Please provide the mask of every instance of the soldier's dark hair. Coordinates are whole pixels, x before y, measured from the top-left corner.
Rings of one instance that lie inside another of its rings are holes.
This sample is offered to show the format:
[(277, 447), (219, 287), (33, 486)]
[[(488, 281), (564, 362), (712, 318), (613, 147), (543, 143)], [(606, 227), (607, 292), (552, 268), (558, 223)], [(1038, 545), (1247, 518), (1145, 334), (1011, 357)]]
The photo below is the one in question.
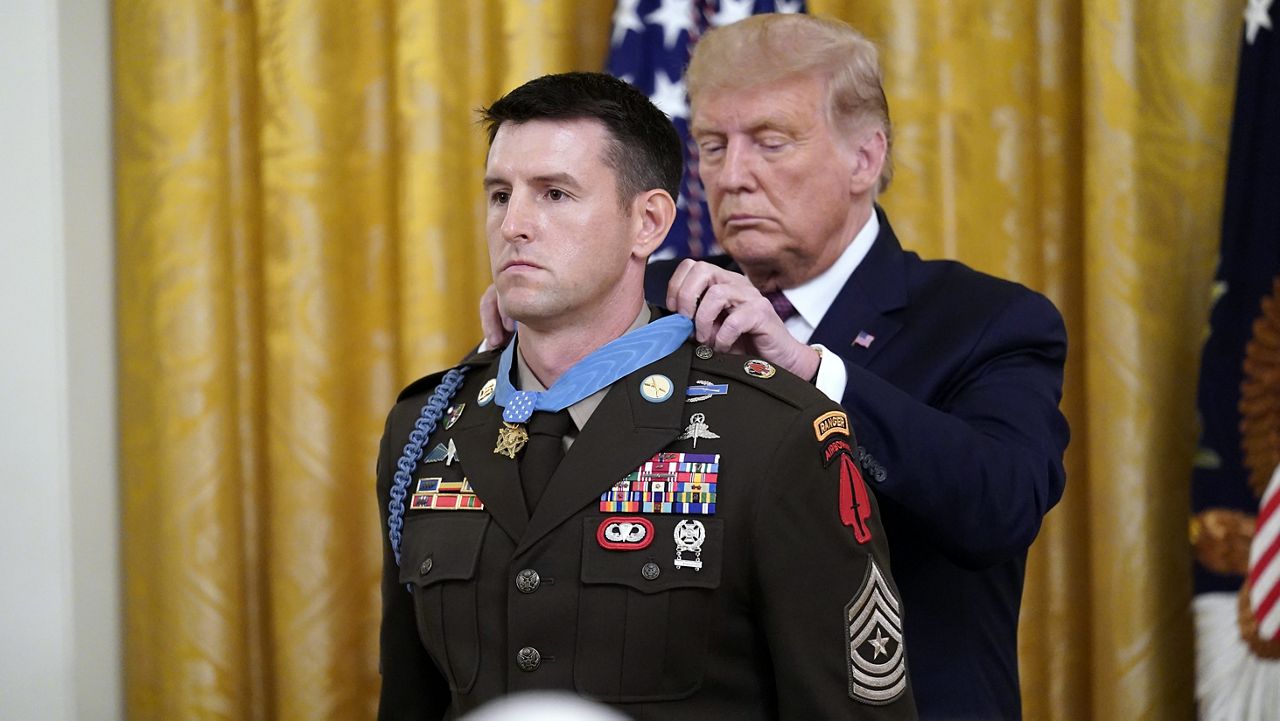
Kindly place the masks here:
[(673, 199), (678, 196), (683, 167), (682, 149), (676, 130), (668, 118), (640, 91), (623, 81), (603, 73), (573, 72), (541, 76), (511, 91), (486, 108), (479, 110), (491, 146), (500, 126), (505, 123), (517, 124), (534, 120), (598, 120), (606, 127), (611, 137), (603, 160), (616, 172), (619, 198), (625, 207), (638, 194), (654, 188), (667, 191)]

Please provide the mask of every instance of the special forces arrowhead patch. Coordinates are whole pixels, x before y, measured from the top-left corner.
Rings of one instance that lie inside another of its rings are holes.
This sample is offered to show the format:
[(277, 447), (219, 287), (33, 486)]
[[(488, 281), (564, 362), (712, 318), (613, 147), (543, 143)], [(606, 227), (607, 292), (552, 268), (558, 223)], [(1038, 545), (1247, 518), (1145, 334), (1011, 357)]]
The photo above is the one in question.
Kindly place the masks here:
[(865, 482), (853, 458), (853, 450), (844, 439), (835, 439), (828, 443), (823, 452), (823, 466), (828, 467), (837, 457), (840, 462), (840, 475), (838, 509), (843, 524), (850, 526), (858, 543), (865, 544), (872, 539), (870, 521), (872, 508)]
[(848, 672), (849, 694), (853, 700), (873, 705), (885, 705), (899, 698), (906, 689), (905, 648), (903, 644), (901, 611), (899, 602), (874, 560), (870, 559), (859, 594), (845, 607), (845, 630), (848, 647)]

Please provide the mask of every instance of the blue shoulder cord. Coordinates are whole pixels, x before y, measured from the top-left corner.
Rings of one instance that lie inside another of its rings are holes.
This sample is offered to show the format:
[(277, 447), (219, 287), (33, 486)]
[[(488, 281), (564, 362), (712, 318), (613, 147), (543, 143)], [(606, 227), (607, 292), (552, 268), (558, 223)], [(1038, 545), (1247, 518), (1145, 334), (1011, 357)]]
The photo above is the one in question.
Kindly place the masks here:
[[(403, 519), (405, 510), (404, 501), (412, 474), (422, 456), (424, 446), (449, 403), (461, 384), (467, 368), (459, 367), (448, 371), (423, 407), (399, 459), (390, 493), (388, 527), (388, 535), (395, 558), (396, 566), (400, 566)], [(413, 586), (406, 584), (406, 588), (411, 591)]]

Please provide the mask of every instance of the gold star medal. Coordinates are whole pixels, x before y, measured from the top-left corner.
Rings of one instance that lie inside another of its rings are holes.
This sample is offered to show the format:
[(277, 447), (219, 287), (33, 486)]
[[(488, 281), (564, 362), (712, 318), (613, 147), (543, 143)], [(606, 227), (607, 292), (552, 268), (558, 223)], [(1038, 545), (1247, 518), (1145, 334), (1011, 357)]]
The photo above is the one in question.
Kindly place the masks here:
[(512, 423), (504, 421), (503, 427), (499, 429), (498, 441), (493, 452), (514, 459), (528, 441), (528, 434), (523, 424)]

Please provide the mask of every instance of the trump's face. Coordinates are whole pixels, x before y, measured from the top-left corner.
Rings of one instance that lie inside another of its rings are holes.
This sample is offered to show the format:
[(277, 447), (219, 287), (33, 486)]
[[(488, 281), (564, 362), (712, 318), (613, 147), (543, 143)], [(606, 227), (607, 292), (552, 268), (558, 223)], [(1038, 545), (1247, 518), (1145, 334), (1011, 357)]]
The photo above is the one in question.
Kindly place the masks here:
[(706, 189), (716, 237), (756, 286), (764, 290), (791, 287), (809, 280), (831, 265), (861, 226), (850, 210), (855, 197), (867, 190), (858, 171), (858, 153), (832, 129), (826, 114), (826, 80), (816, 75), (801, 75), (742, 88), (710, 89), (695, 99), (691, 130), (700, 152), (700, 173)]

